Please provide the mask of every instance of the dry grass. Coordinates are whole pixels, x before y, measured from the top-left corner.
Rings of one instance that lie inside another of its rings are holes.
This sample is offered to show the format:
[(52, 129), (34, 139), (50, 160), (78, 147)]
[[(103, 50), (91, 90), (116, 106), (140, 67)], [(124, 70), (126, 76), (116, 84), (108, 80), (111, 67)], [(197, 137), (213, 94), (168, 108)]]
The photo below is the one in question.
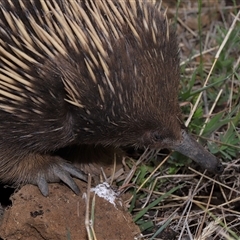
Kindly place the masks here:
[[(131, 210), (140, 226), (145, 223), (152, 222), (153, 226), (149, 230), (143, 231), (144, 239), (239, 239), (240, 233), (240, 210), (239, 206), (240, 200), (240, 189), (239, 172), (235, 170), (240, 168), (240, 160), (225, 164), (226, 167), (224, 173), (220, 176), (212, 176), (206, 175), (191, 168), (186, 173), (178, 174), (164, 174), (163, 171), (155, 174), (147, 184), (137, 187), (136, 181), (136, 177), (123, 185), (123, 188), (131, 186), (136, 188), (135, 195), (129, 199), (126, 203), (130, 209), (133, 199), (135, 198), (134, 203), (135, 207)], [(157, 204), (151, 205), (155, 202)]]

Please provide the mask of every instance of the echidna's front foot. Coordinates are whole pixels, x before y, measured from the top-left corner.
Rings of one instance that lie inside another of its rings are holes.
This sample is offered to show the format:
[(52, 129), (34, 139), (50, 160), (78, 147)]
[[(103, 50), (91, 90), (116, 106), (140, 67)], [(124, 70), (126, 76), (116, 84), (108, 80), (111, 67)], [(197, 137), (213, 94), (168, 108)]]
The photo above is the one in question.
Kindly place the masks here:
[(41, 192), (44, 196), (47, 196), (49, 192), (48, 187), (48, 182), (57, 182), (62, 181), (69, 187), (75, 192), (73, 193), (79, 194), (80, 192), (79, 188), (75, 182), (72, 177), (75, 177), (84, 181), (87, 181), (87, 178), (85, 174), (80, 170), (69, 163), (65, 162), (62, 161), (54, 164), (50, 166), (51, 167), (47, 170), (47, 173), (43, 171), (39, 172), (35, 183), (39, 188)]
[[(62, 181), (77, 194), (80, 192), (78, 187), (72, 177), (75, 177), (84, 181), (87, 181), (87, 177), (82, 171), (58, 156), (54, 156), (46, 154), (31, 153), (21, 156), (17, 156), (10, 151), (9, 151), (4, 158), (0, 159), (0, 178), (3, 182), (8, 183), (14, 183), (14, 185), (25, 184), (33, 184), (38, 186), (41, 192), (44, 196), (48, 196), (48, 183), (52, 183)], [(11, 166), (9, 163), (9, 159), (11, 159)]]

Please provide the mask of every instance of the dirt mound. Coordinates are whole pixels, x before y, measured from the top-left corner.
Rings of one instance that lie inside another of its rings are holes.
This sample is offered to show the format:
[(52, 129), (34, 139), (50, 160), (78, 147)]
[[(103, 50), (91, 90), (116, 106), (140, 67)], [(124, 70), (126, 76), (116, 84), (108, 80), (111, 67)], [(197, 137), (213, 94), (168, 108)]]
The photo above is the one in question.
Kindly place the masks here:
[[(16, 193), (12, 197), (12, 206), (5, 211), (3, 221), (0, 227), (0, 237), (4, 239), (11, 240), (21, 239), (28, 240), (55, 240), (67, 239), (76, 240), (87, 239), (87, 233), (85, 225), (86, 205), (86, 198), (84, 196), (87, 190), (86, 184), (80, 181), (76, 181), (82, 192), (79, 196), (75, 195), (72, 191), (65, 186), (60, 184), (49, 184), (49, 197), (43, 197), (40, 193), (37, 187), (29, 185), (24, 186)], [(132, 217), (121, 205), (121, 199), (117, 200), (116, 207), (102, 198), (96, 197), (93, 226), (97, 240), (112, 240), (117, 239), (132, 240), (135, 236), (140, 234), (140, 230), (132, 221)], [(94, 195), (92, 192), (91, 199)]]

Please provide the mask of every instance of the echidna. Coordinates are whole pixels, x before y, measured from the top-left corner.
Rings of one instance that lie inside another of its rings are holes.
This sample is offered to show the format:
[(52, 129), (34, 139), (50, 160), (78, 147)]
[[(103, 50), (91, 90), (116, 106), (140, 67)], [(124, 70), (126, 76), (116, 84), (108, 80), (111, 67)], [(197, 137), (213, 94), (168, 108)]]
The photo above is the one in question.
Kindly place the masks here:
[(0, 2), (0, 178), (2, 182), (37, 184), (44, 196), (48, 194), (48, 182), (64, 181), (75, 193), (80, 192), (72, 177), (86, 180), (85, 174), (55, 154), (58, 149), (78, 144), (120, 147), (128, 146), (173, 149), (191, 158), (208, 170), (218, 173), (222, 171), (221, 163), (188, 135), (181, 121), (181, 114), (178, 102), (179, 72), (179, 53), (177, 39), (174, 31), (169, 26), (165, 14), (160, 11), (159, 1), (139, 0), (97, 0), (5, 0)]

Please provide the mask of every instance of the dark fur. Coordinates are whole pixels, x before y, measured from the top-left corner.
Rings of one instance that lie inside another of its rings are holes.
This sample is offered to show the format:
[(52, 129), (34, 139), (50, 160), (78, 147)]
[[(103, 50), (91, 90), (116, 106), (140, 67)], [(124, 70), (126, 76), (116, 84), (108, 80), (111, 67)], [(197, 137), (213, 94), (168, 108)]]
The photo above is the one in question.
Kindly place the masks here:
[[(30, 14), (39, 25), (48, 31), (48, 26), (43, 18), (43, 25), (39, 20), (39, 14), (52, 14), (43, 12), (38, 0), (32, 5), (29, 0), (24, 0), (28, 12), (22, 12), (18, 1), (14, 1), (14, 8), (6, 1), (0, 2), (0, 32), (1, 46), (25, 63), (29, 69), (22, 69), (16, 65), (16, 72), (23, 78), (32, 83), (33, 88), (16, 81), (13, 84), (20, 88), (20, 92), (6, 87), (5, 90), (24, 99), (17, 102), (0, 95), (0, 177), (2, 181), (25, 182), (35, 183), (35, 175), (39, 172), (44, 172), (47, 180), (54, 181), (47, 170), (62, 160), (51, 156), (55, 151), (68, 146), (79, 144), (111, 145), (115, 147), (127, 145), (163, 148), (169, 147), (181, 137), (180, 109), (178, 104), (179, 66), (178, 45), (174, 31), (169, 30), (169, 39), (167, 35), (168, 27), (166, 20), (160, 12), (156, 10), (152, 4), (145, 3), (150, 20), (155, 19), (158, 30), (156, 37), (158, 43), (154, 43), (151, 33), (144, 30), (143, 15), (139, 7), (136, 30), (140, 36), (141, 45), (127, 25), (122, 27), (122, 37), (116, 40), (110, 33), (109, 43), (101, 42), (108, 56), (104, 59), (110, 71), (110, 80), (115, 90), (115, 95), (107, 85), (104, 70), (101, 66), (93, 68), (97, 81), (96, 85), (91, 79), (91, 75), (88, 70), (83, 59), (90, 59), (90, 50), (98, 60), (98, 55), (94, 47), (89, 46), (89, 52), (82, 48), (81, 44), (76, 36), (76, 45), (81, 50), (77, 54), (67, 40), (63, 43), (67, 50), (68, 56), (58, 53), (51, 59), (36, 43), (33, 48), (43, 56), (39, 56), (26, 48), (18, 33), (10, 28), (2, 12), (10, 12), (23, 22), (30, 36), (38, 38), (27, 18)], [(8, 45), (19, 48), (38, 62), (32, 63), (18, 56)], [(77, 92), (74, 96), (84, 107), (79, 107), (67, 101), (73, 90)], [(64, 13), (67, 1), (59, 1), (59, 6)], [(104, 92), (104, 101), (99, 97), (99, 85)], [(70, 92), (64, 85), (64, 81), (73, 86)], [(5, 62), (0, 60), (1, 69), (8, 67)], [(83, 2), (82, 7), (94, 22)], [(51, 20), (60, 26), (57, 19), (53, 16)], [(11, 107), (12, 111), (6, 111), (3, 105)], [(81, 26), (85, 32), (84, 25), (84, 21)], [(18, 44), (13, 40), (17, 38)], [(136, 67), (136, 74), (133, 73)], [(117, 6), (118, 1), (114, 1)]]

